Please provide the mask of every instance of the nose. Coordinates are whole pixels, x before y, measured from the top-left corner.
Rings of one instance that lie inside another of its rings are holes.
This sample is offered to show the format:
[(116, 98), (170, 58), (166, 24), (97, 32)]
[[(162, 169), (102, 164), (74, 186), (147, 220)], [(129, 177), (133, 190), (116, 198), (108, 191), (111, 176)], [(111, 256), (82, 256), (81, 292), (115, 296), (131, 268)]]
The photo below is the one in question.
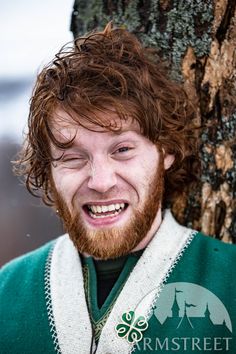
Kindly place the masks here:
[(94, 159), (91, 166), (91, 173), (88, 182), (88, 188), (92, 189), (100, 193), (104, 193), (108, 191), (113, 187), (115, 186), (117, 182), (116, 175), (114, 167), (111, 162), (107, 161), (109, 160), (105, 158), (97, 158), (96, 160)]

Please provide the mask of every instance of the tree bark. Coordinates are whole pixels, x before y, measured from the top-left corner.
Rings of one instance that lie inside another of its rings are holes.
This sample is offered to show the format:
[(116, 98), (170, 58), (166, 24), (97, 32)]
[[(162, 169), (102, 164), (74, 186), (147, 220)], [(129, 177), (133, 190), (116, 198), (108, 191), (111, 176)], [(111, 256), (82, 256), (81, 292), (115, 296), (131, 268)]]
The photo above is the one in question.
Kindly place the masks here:
[(184, 196), (173, 203), (172, 210), (177, 219), (184, 225), (200, 230), (206, 234), (214, 236), (226, 242), (236, 242), (236, 125), (236, 0), (150, 0), (146, 1), (136, 0), (75, 0), (74, 9), (72, 16), (71, 29), (75, 37), (96, 28), (101, 30), (109, 20), (113, 20), (114, 25), (123, 26), (137, 35), (146, 46), (155, 46), (159, 48), (160, 56), (171, 65), (171, 74), (173, 78), (182, 82), (190, 97), (195, 99), (198, 105), (197, 109), (198, 115), (196, 124), (203, 127), (200, 135), (201, 143), (200, 154), (202, 163), (201, 182), (195, 191), (190, 191)]

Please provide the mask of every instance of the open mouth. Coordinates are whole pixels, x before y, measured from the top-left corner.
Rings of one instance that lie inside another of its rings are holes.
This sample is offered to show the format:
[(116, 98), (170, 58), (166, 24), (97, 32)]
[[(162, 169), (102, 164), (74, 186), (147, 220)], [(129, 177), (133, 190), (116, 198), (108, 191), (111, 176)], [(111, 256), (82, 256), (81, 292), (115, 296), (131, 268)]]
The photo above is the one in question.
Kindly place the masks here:
[(83, 208), (90, 217), (94, 219), (108, 218), (117, 216), (118, 215), (126, 209), (127, 209), (128, 205), (127, 203), (115, 203), (117, 204), (101, 205), (95, 205), (85, 204)]

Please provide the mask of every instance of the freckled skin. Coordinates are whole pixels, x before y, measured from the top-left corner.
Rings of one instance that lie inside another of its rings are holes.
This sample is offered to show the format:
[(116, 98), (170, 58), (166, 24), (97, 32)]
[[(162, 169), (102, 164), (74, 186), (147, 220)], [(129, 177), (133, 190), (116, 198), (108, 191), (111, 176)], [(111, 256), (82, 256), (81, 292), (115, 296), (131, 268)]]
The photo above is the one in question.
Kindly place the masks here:
[[(153, 183), (160, 169), (160, 162), (163, 157), (163, 168), (166, 169), (170, 167), (173, 161), (173, 156), (160, 153), (154, 144), (140, 133), (137, 123), (128, 121), (122, 123), (122, 132), (118, 134), (110, 131), (105, 131), (98, 127), (94, 127), (95, 132), (71, 122), (65, 112), (60, 111), (59, 115), (68, 121), (62, 127), (55, 118), (54, 129), (57, 139), (65, 140), (75, 135), (73, 146), (65, 151), (62, 159), (52, 166), (52, 177), (57, 192), (71, 215), (77, 213), (83, 228), (89, 234), (87, 238), (94, 239), (99, 232), (108, 231), (111, 239), (114, 232), (118, 230), (126, 230), (137, 213), (143, 213), (154, 187)], [(128, 207), (116, 217), (97, 220), (92, 219), (84, 210), (84, 205), (105, 201), (109, 203), (116, 201), (127, 203)], [(161, 203), (155, 207), (155, 216), (146, 234), (142, 236), (142, 240), (136, 245), (135, 250), (143, 248), (147, 245), (157, 229), (161, 221)], [(52, 146), (53, 154), (56, 158), (61, 155), (61, 151)], [(117, 119), (116, 115), (109, 113), (112, 119)], [(112, 256), (116, 256), (114, 250)]]

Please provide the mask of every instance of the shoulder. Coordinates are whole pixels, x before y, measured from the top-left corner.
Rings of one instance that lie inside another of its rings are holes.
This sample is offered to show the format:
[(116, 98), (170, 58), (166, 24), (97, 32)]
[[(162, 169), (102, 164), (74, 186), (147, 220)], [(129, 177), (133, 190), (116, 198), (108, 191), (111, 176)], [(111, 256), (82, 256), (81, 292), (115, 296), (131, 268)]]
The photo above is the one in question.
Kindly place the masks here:
[(47, 305), (46, 290), (47, 283), (46, 281), (47, 263), (50, 264), (50, 259), (56, 240), (52, 241), (37, 249), (13, 260), (0, 269), (0, 325), (1, 329), (0, 336), (0, 341), (1, 353), (32, 353), (31, 348), (35, 354), (40, 352), (54, 353), (52, 340), (50, 334)]
[(0, 271), (0, 303), (1, 301), (0, 310), (4, 310), (4, 306), (1, 305), (4, 304), (10, 306), (15, 307), (15, 301), (20, 298), (27, 300), (31, 297), (36, 296), (37, 292), (40, 292), (43, 287), (44, 282), (45, 270), (45, 266), (48, 258), (55, 242), (56, 241), (52, 241), (35, 250), (17, 258), (11, 261), (2, 267)]
[(44, 265), (46, 260), (49, 255), (50, 251), (53, 247), (55, 240), (49, 242), (37, 249), (14, 259), (3, 266), (0, 270), (0, 280), (1, 278), (0, 286), (0, 290), (3, 285), (5, 280), (9, 280), (13, 276), (18, 275), (18, 278), (21, 273), (27, 274), (31, 273), (39, 268)]
[(32, 294), (37, 291), (37, 289), (41, 288), (44, 281), (47, 264), (50, 264), (51, 257), (54, 248), (58, 241), (64, 238), (64, 235), (55, 239), (32, 251), (14, 259), (9, 262), (3, 266), (0, 270), (0, 294), (1, 302), (4, 297), (7, 301), (14, 296), (21, 296), (23, 297), (25, 293), (29, 292), (29, 287)]
[(227, 300), (228, 304), (235, 310), (232, 311), (236, 314), (235, 309), (235, 305), (231, 302), (235, 302), (236, 298), (236, 280), (232, 271), (234, 269), (236, 260), (236, 246), (232, 244), (228, 244), (196, 231), (192, 231), (193, 238), (186, 248), (181, 257), (170, 278), (169, 282), (184, 282), (197, 284), (209, 290), (219, 297), (219, 298)]
[(212, 253), (217, 255), (218, 258), (227, 256), (228, 257), (236, 257), (236, 245), (234, 244), (226, 243), (213, 237), (207, 236), (200, 232), (196, 232), (196, 235), (194, 239), (196, 246), (197, 246), (202, 249), (203, 252), (204, 248), (208, 253)]
[(223, 242), (212, 237), (203, 234), (197, 231), (192, 241), (186, 251), (186, 261), (190, 263), (198, 269), (204, 269), (208, 272), (218, 272), (227, 274), (231, 273), (230, 270), (235, 265), (236, 259), (236, 245)]

